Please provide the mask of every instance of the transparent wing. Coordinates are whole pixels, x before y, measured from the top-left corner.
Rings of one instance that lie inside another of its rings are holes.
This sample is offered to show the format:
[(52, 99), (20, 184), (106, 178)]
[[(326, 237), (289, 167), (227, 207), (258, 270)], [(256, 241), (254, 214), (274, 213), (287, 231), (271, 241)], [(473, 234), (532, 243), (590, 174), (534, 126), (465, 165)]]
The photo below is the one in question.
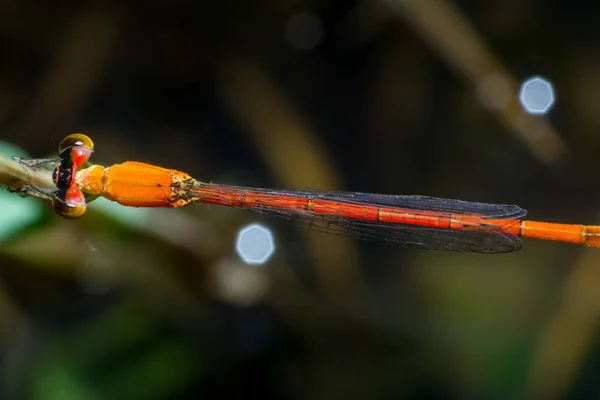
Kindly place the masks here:
[(281, 218), (296, 222), (318, 232), (354, 237), (361, 240), (380, 241), (395, 243), (402, 247), (429, 250), (439, 250), (461, 252), (492, 253), (504, 253), (518, 250), (523, 246), (520, 238), (505, 230), (494, 225), (479, 225), (476, 230), (462, 230), (433, 228), (414, 225), (404, 225), (367, 221), (362, 221), (340, 217), (331, 218), (309, 214), (269, 209), (257, 209), (251, 209), (267, 217)]
[[(515, 205), (499, 205), (420, 196), (412, 196), (302, 190), (261, 189), (221, 185), (204, 185), (201, 198), (208, 203), (242, 207), (258, 212), (266, 216), (296, 221), (317, 231), (353, 237), (364, 240), (374, 240), (396, 243), (403, 247), (437, 250), (486, 253), (501, 253), (514, 251), (522, 248), (522, 242), (518, 237), (507, 230), (488, 221), (508, 220), (520, 223), (519, 219), (526, 215), (526, 211)], [(374, 215), (374, 210), (379, 207), (394, 209), (412, 216), (426, 215), (430, 217), (444, 219), (466, 216), (476, 219), (463, 229), (440, 228), (409, 223), (383, 222), (376, 218), (361, 218), (362, 213), (358, 207), (364, 207), (364, 215)], [(337, 214), (331, 210), (342, 209), (347, 205), (353, 205), (353, 215)], [(322, 209), (308, 204), (316, 204), (316, 200), (326, 201), (329, 206)], [(247, 199), (242, 202), (234, 198)]]

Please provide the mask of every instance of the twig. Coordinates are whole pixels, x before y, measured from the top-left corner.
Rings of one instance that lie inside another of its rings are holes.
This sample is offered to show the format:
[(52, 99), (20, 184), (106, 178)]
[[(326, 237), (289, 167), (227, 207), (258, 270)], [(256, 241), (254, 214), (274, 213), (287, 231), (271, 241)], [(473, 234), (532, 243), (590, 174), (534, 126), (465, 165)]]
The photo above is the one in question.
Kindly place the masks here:
[(27, 195), (37, 197), (44, 199), (50, 199), (50, 195), (56, 188), (52, 179), (51, 169), (33, 166), (26, 160), (21, 160), (0, 156), (0, 185), (6, 186), (10, 191), (19, 193), (20, 195), (27, 196)]

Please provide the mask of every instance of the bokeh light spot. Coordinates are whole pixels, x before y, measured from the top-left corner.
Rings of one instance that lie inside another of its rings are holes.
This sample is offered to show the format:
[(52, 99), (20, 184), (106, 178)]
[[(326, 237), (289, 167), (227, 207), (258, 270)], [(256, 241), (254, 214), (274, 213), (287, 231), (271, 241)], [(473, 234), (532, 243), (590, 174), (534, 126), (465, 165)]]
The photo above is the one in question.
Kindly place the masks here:
[(540, 77), (534, 77), (527, 80), (521, 85), (519, 96), (519, 99), (525, 111), (531, 114), (545, 114), (550, 110), (553, 105), (555, 100), (553, 87), (551, 83)]
[(253, 264), (253, 265), (265, 263), (272, 255), (274, 253), (275, 247), (273, 236), (269, 229), (259, 224), (251, 224), (240, 230), (237, 237), (236, 246), (236, 251), (241, 259), (247, 264)]
[(321, 20), (315, 15), (308, 13), (298, 13), (290, 17), (287, 23), (285, 36), (287, 40), (292, 47), (297, 50), (310, 50), (316, 47), (321, 41), (323, 37), (323, 26)]
[(249, 306), (261, 300), (268, 292), (270, 285), (270, 279), (269, 272), (264, 268), (250, 268), (238, 259), (228, 258), (222, 260), (216, 267), (214, 271), (214, 287), (218, 296), (227, 302), (241, 306)]

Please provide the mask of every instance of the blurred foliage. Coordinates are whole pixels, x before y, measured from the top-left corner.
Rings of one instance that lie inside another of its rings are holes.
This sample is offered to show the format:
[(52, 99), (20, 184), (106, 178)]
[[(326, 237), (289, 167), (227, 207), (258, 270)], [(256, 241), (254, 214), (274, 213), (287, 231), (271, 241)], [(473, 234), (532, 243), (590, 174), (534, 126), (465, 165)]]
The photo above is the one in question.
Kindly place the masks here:
[[(5, 240), (18, 233), (18, 232), (41, 218), (42, 212), (42, 205), (36, 200), (29, 198), (24, 198), (23, 201), (15, 201), (15, 195), (3, 190), (0, 194), (0, 208), (3, 214), (1, 218), (2, 224), (0, 224), (0, 242)], [(13, 157), (31, 158), (25, 151), (18, 147), (5, 142), (0, 142), (0, 155), (7, 157)]]
[[(594, 99), (600, 85), (598, 45), (600, 9), (593, 4), (528, 0), (496, 2), (420, 0), (258, 2), (254, 1), (44, 2), (31, 0), (0, 3), (0, 155), (47, 157), (67, 133), (85, 132), (96, 144), (92, 162), (106, 164), (135, 159), (185, 171), (198, 179), (251, 186), (318, 188), (387, 193), (419, 194), (524, 206), (532, 219), (592, 224), (597, 220), (600, 116)], [(598, 398), (599, 252), (574, 246), (528, 241), (519, 253), (496, 256), (414, 252), (383, 244), (365, 243), (304, 230), (240, 210), (198, 205), (181, 210), (130, 210), (100, 199), (92, 202), (83, 219), (63, 221), (42, 201), (0, 192), (0, 399), (241, 398), (315, 399), (482, 398)], [(257, 220), (273, 228), (278, 248), (273, 258), (261, 267), (243, 265), (234, 250), (236, 231)], [(557, 101), (550, 115), (532, 117), (519, 108), (518, 83), (539, 74), (554, 84)]]

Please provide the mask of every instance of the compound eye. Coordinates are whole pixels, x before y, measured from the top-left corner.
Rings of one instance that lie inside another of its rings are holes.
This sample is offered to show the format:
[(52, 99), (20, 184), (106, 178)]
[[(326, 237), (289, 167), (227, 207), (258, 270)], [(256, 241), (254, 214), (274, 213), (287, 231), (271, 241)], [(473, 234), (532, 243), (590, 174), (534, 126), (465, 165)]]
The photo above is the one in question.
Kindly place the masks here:
[(82, 147), (74, 147), (67, 149), (68, 157), (71, 161), (75, 169), (86, 163), (89, 159), (93, 151), (86, 147), (80, 146)]
[(86, 148), (91, 151), (92, 151), (94, 147), (93, 142), (89, 137), (83, 134), (79, 133), (75, 133), (67, 136), (59, 143), (58, 150), (59, 154), (61, 154), (67, 149), (73, 147), (82, 147)]
[(67, 219), (75, 219), (80, 217), (86, 212), (86, 202), (83, 194), (77, 185), (74, 184), (64, 192), (58, 191), (53, 195), (52, 204), (53, 210), (58, 214)]
[(86, 209), (86, 204), (73, 205), (75, 204), (69, 204), (65, 202), (56, 195), (53, 197), (52, 206), (54, 211), (61, 216), (67, 219), (75, 219), (81, 217), (85, 213)]
[(72, 134), (64, 138), (59, 145), (58, 149), (59, 155), (62, 159), (69, 159), (75, 168), (79, 167), (88, 161), (93, 151), (94, 146), (92, 141), (88, 136), (78, 133), (76, 134)]

